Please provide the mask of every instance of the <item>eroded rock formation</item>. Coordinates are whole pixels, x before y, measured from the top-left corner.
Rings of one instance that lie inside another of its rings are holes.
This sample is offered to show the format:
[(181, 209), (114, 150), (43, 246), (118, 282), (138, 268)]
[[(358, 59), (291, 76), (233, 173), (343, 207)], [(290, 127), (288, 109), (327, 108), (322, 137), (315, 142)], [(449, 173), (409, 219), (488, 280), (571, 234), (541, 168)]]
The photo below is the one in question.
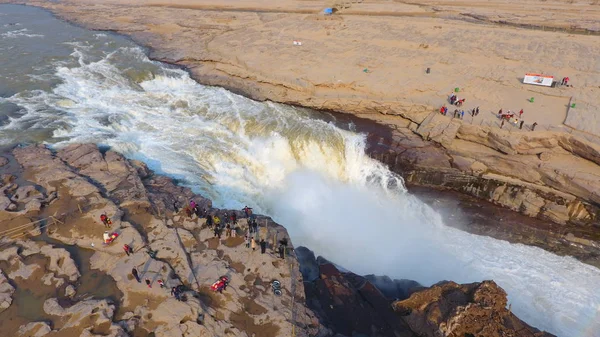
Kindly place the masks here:
[(534, 329), (519, 319), (507, 309), (507, 299), (506, 294), (494, 281), (485, 281), (480, 283), (464, 284), (460, 285), (453, 282), (443, 282), (426, 289), (420, 290), (412, 294), (408, 299), (394, 302), (392, 307), (419, 336), (433, 337), (442, 336), (487, 336), (491, 337), (510, 336), (523, 336), (550, 337), (554, 335)]

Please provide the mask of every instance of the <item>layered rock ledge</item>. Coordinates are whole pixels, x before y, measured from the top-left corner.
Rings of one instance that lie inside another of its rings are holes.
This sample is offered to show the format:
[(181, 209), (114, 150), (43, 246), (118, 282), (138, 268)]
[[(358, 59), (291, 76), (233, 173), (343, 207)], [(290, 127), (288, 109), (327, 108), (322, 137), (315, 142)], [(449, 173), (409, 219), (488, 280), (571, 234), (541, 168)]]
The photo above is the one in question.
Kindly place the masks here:
[[(246, 247), (244, 235), (249, 225), (242, 211), (215, 209), (209, 200), (149, 170), (143, 163), (127, 159), (112, 150), (99, 150), (97, 146), (74, 144), (55, 152), (43, 146), (19, 147), (4, 155), (7, 164), (2, 171), (2, 195), (11, 202), (0, 212), (0, 231), (6, 234), (0, 243), (0, 297), (3, 323), (0, 334), (14, 336), (151, 336), (282, 336), (354, 336), (361, 333), (373, 336), (429, 336), (436, 326), (447, 336), (458, 330), (476, 335), (485, 332), (489, 323), (497, 330), (517, 336), (551, 336), (526, 325), (507, 311), (505, 293), (492, 282), (464, 285), (446, 283), (425, 289), (412, 280), (395, 281), (375, 276), (364, 277), (340, 271), (336, 266), (304, 248), (295, 249), (284, 227), (263, 216), (257, 215), (258, 231), (253, 235), (267, 242), (265, 253)], [(226, 232), (219, 238), (207, 225), (203, 210), (224, 220), (234, 212), (238, 219), (230, 237)], [(224, 274), (230, 278), (230, 285), (221, 293), (210, 291), (211, 284)], [(428, 300), (427, 307), (438, 306), (446, 308), (443, 316), (430, 317), (431, 311), (419, 312)], [(188, 214), (182, 209), (192, 199), (198, 206), (202, 215)], [(103, 231), (120, 233), (112, 244), (103, 244)], [(27, 208), (32, 199), (22, 196), (24, 189), (37, 198), (40, 208)], [(270, 287), (273, 280), (281, 281), (281, 295), (276, 295)], [(172, 297), (170, 289), (179, 286), (182, 290), (182, 301)], [(289, 241), (281, 259), (278, 242)], [(112, 220), (108, 226), (99, 221), (102, 213)], [(127, 256), (123, 250), (124, 243), (135, 251)], [(141, 279), (139, 284), (131, 273), (136, 268)], [(148, 249), (157, 252), (155, 257), (148, 256)], [(166, 287), (162, 288), (157, 280), (162, 280)], [(456, 292), (463, 294), (457, 302)]]

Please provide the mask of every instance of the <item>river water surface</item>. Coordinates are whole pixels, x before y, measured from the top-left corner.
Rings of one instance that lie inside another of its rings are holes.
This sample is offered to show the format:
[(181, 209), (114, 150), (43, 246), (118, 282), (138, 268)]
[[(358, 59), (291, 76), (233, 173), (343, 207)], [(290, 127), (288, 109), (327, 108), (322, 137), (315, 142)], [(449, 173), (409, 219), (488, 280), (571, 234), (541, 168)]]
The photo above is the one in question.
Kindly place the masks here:
[(186, 72), (148, 59), (143, 49), (125, 38), (111, 34), (90, 31), (67, 24), (38, 9), (0, 4), (0, 145), (41, 142), (57, 147), (76, 142), (91, 142), (109, 146), (131, 158), (142, 160), (152, 169), (179, 179), (199, 193), (212, 198), (216, 206), (241, 209), (246, 204), (287, 227), (296, 245), (304, 245), (342, 266), (360, 274), (386, 274), (392, 277), (413, 279), (427, 285), (443, 280), (470, 282), (493, 279), (507, 291), (513, 312), (530, 324), (561, 336), (600, 337), (600, 270), (569, 257), (559, 257), (541, 249), (470, 234), (445, 226), (443, 217), (405, 190), (402, 179), (365, 155), (365, 136), (352, 132), (352, 126), (337, 123), (333, 117), (309, 110), (271, 103), (256, 102), (219, 88), (203, 86), (193, 81)]

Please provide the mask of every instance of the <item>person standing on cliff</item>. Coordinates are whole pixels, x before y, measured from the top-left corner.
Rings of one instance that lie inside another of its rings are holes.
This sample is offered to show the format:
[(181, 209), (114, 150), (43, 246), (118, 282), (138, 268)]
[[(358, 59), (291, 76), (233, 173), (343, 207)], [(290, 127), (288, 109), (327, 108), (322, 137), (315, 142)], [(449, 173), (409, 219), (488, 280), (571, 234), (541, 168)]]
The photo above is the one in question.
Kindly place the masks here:
[(285, 249), (284, 245), (280, 244), (278, 250), (280, 258), (283, 259), (285, 258)]
[(520, 122), (519, 129), (522, 129), (524, 122), (522, 119)]
[(522, 108), (519, 112), (519, 117), (521, 120), (522, 116), (522, 115), (524, 111)]
[(266, 241), (263, 239), (260, 240), (261, 254), (265, 254), (266, 250)]
[(502, 130), (505, 120), (505, 118), (502, 118), (500, 127)]
[(479, 107), (477, 107), (475, 111), (475, 115), (476, 117), (479, 113)]
[(147, 284), (148, 288), (152, 288), (151, 283), (152, 282), (148, 279), (146, 279), (145, 282)]
[(243, 209), (244, 212), (247, 218), (251, 218), (250, 217), (252, 214), (252, 208), (250, 208), (247, 206), (246, 205)]
[(211, 229), (213, 225), (213, 217), (209, 215), (207, 215), (206, 218), (206, 224), (209, 229)]
[(535, 131), (534, 130), (538, 123), (536, 122), (534, 122), (531, 127), (531, 131)]
[(245, 238), (246, 244), (246, 248), (250, 248), (250, 234), (248, 233), (246, 233)]
[(133, 250), (132, 247), (126, 244), (124, 244), (123, 248), (127, 255), (128, 256), (130, 256), (130, 254), (133, 254)]
[(256, 240), (253, 238), (251, 238), (251, 247), (254, 252), (256, 249)]
[(231, 237), (232, 229), (231, 230), (231, 226), (232, 225), (228, 224), (226, 226), (226, 237)]
[(104, 213), (102, 214), (101, 214), (100, 218), (102, 222), (105, 226), (106, 227), (110, 228), (112, 223), (110, 219), (110, 217), (109, 219), (105, 213)]
[(140, 282), (141, 284), (141, 280), (139, 276), (138, 272), (136, 268), (133, 268), (132, 270), (132, 274), (139, 284)]
[(231, 221), (233, 225), (237, 225), (237, 215), (234, 211), (231, 215)]

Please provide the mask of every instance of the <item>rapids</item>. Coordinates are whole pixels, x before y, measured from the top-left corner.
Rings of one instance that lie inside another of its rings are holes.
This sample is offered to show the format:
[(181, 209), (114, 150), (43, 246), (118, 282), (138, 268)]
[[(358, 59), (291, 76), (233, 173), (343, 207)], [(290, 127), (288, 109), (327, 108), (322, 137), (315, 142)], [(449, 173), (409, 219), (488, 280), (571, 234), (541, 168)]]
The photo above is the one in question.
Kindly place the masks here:
[[(93, 38), (69, 40), (60, 46), (71, 50), (67, 58), (51, 60), (29, 79), (47, 84), (21, 88), (1, 99), (0, 103), (16, 107), (0, 127), (1, 141), (6, 145), (22, 141), (24, 135), (46, 130), (36, 137), (56, 147), (78, 142), (89, 142), (107, 145), (131, 158), (144, 161), (152, 169), (179, 179), (197, 192), (209, 197), (220, 207), (241, 209), (245, 205), (270, 216), (287, 228), (295, 245), (303, 245), (334, 262), (359, 274), (386, 274), (392, 277), (413, 279), (427, 286), (444, 279), (462, 283), (493, 279), (507, 291), (513, 312), (529, 324), (561, 336), (597, 337), (600, 330), (600, 270), (569, 257), (560, 257), (541, 249), (470, 234), (445, 226), (441, 215), (405, 191), (402, 179), (365, 154), (365, 136), (336, 125), (335, 119), (313, 111), (267, 102), (256, 102), (222, 89), (198, 84), (184, 71), (148, 59), (142, 49), (129, 42), (114, 43), (115, 35), (95, 34)], [(0, 52), (9, 40), (34, 38), (42, 33), (22, 23), (19, 27), (7, 28), (17, 32), (0, 37)], [(16, 36), (26, 31), (30, 36)]]

